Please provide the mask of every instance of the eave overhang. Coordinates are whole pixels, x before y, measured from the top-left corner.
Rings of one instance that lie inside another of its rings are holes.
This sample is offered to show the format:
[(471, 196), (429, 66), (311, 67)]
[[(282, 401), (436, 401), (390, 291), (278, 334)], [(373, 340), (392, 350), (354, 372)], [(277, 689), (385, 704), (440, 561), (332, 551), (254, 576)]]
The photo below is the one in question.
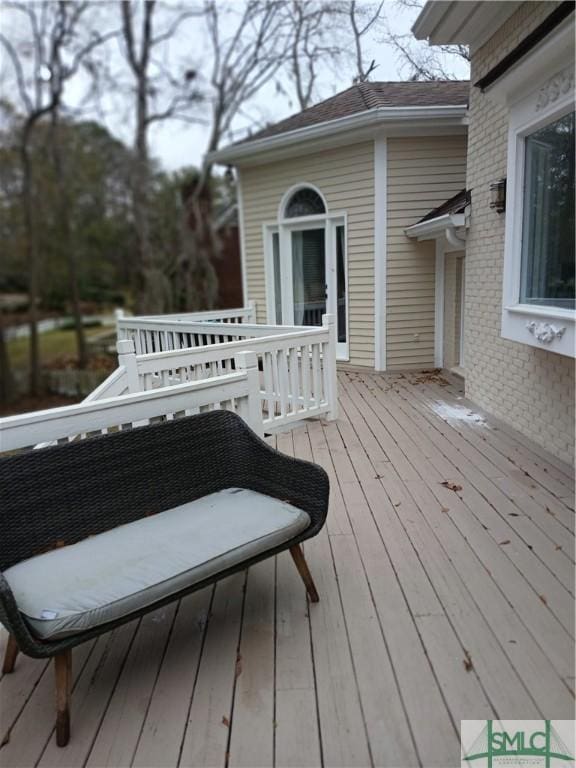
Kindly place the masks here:
[(428, 0), (413, 26), (411, 31), (418, 40), (426, 40), (432, 45), (460, 44), (470, 46), (473, 50), (481, 47), (496, 31), (521, 5), (521, 1), (503, 0), (496, 2), (488, 2), (484, 0)]
[(466, 213), (458, 213), (456, 214), (445, 214), (438, 217), (414, 224), (404, 230), (407, 236), (420, 241), (434, 239), (441, 237), (445, 237), (449, 244), (454, 248), (465, 248), (467, 230), (466, 227), (467, 220)]
[(300, 154), (304, 146), (314, 149), (330, 148), (364, 140), (377, 135), (407, 135), (425, 132), (432, 134), (445, 132), (450, 133), (466, 130), (467, 121), (467, 104), (446, 106), (380, 107), (269, 137), (232, 145), (208, 154), (206, 159), (211, 163), (240, 165), (255, 162), (264, 162)]

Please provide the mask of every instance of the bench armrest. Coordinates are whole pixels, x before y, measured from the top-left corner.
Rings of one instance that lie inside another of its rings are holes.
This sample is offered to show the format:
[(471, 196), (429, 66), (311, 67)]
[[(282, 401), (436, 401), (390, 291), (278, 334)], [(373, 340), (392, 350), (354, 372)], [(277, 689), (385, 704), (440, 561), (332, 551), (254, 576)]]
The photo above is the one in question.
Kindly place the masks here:
[(307, 532), (306, 538), (318, 532), (324, 523), (327, 515), (329, 498), (329, 480), (325, 471), (319, 466), (310, 462), (288, 456), (272, 448), (244, 424), (241, 425), (245, 432), (242, 440), (235, 445), (234, 477), (233, 483), (287, 502), (307, 512), (313, 524)]

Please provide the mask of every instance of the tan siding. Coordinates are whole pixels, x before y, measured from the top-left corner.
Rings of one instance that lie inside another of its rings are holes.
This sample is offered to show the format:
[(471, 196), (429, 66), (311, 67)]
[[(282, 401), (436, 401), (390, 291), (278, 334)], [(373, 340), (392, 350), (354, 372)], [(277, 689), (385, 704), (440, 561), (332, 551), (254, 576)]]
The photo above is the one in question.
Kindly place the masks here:
[(276, 221), (279, 202), (287, 189), (296, 184), (308, 182), (318, 187), (324, 195), (330, 210), (346, 211), (347, 215), (349, 308), (350, 364), (358, 366), (374, 367), (374, 157), (373, 141), (251, 168), (244, 168), (240, 171), (243, 198), (245, 255), (248, 292), (248, 298), (257, 301), (258, 322), (266, 322), (266, 308), (264, 253), (262, 225)]
[(388, 143), (387, 211), (387, 317), (386, 326), (387, 368), (392, 369), (432, 367), (434, 363), (435, 258), (433, 242), (415, 242), (406, 237), (404, 230), (465, 186), (466, 140), (464, 136), (437, 137), (389, 138)]

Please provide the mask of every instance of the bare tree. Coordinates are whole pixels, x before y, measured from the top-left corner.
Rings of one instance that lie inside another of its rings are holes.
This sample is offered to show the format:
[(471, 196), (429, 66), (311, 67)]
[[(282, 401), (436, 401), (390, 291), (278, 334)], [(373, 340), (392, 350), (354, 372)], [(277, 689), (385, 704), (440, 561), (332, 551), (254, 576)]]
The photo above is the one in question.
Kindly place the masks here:
[(285, 10), (286, 0), (248, 0), (242, 5), (233, 2), (225, 3), (221, 0), (205, 0), (203, 10), (210, 48), (212, 65), (208, 79), (210, 111), (210, 127), (205, 158), (199, 178), (191, 187), (186, 202), (186, 214), (192, 233), (187, 237), (180, 261), (180, 273), (185, 284), (185, 295), (199, 301), (196, 283), (204, 286), (203, 304), (208, 307), (216, 295), (217, 279), (213, 262), (220, 257), (221, 245), (214, 223), (211, 189), (212, 169), (210, 153), (218, 149), (223, 138), (229, 134), (233, 122), (253, 96), (271, 81), (287, 60), (290, 43), (288, 19)]
[[(166, 290), (158, 291), (158, 283), (165, 281), (165, 275), (155, 260), (150, 238), (149, 194), (150, 188), (149, 130), (152, 124), (171, 119), (198, 120), (191, 112), (201, 98), (194, 82), (196, 78), (196, 71), (188, 67), (175, 77), (163, 60), (162, 51), (174, 36), (185, 20), (198, 15), (197, 9), (171, 9), (164, 3), (159, 4), (152, 0), (141, 3), (120, 1), (122, 24), (123, 47), (133, 80), (135, 131), (134, 147), (135, 157), (132, 188), (133, 192), (133, 210), (138, 250), (138, 262), (136, 280), (136, 311), (163, 312)], [(162, 12), (163, 20), (159, 19), (158, 11)]]
[[(4, 32), (0, 32), (0, 42), (11, 64), (23, 118), (18, 141), (18, 148), (22, 169), (22, 198), (28, 282), (30, 338), (30, 391), (32, 395), (38, 394), (40, 383), (39, 346), (38, 340), (39, 262), (38, 214), (34, 198), (35, 176), (30, 154), (35, 126), (45, 117), (60, 114), (65, 84), (77, 74), (83, 60), (103, 40), (99, 35), (91, 36), (79, 48), (76, 35), (79, 23), (89, 4), (60, 1), (56, 3), (46, 0), (40, 3), (8, 2), (4, 4), (5, 10), (13, 11), (17, 42), (13, 42)], [(70, 283), (77, 287), (74, 267), (70, 269)], [(79, 325), (79, 350), (82, 349), (82, 331)], [(77, 304), (73, 298), (76, 315)]]
[(382, 16), (382, 11), (384, 4), (384, 0), (380, 0), (379, 4), (374, 7), (369, 7), (365, 5), (358, 5), (356, 0), (351, 0), (349, 4), (349, 19), (354, 41), (356, 68), (356, 75), (353, 82), (366, 82), (377, 66), (374, 59), (368, 64), (364, 61), (363, 44), (363, 39), (371, 29), (377, 25)]
[(62, 137), (62, 116), (66, 83), (84, 66), (91, 75), (95, 75), (98, 65), (92, 54), (117, 34), (115, 30), (105, 34), (97, 33), (90, 22), (89, 13), (92, 6), (87, 2), (71, 2), (67, 0), (59, 0), (54, 11), (57, 23), (63, 31), (62, 40), (54, 40), (49, 65), (50, 76), (48, 81), (52, 107), (50, 111), (51, 124), (50, 141), (57, 196), (57, 228), (60, 249), (64, 251), (68, 267), (69, 295), (75, 330), (78, 362), (80, 369), (85, 368), (88, 357), (81, 310), (77, 255), (72, 236), (70, 217), (71, 204), (70, 195), (70, 170), (67, 166)]
[[(228, 24), (229, 32), (223, 33), (222, 16), (226, 14), (230, 22), (238, 9), (234, 4), (226, 6), (219, 0), (206, 0), (204, 9), (213, 62), (209, 80), (211, 88), (211, 129), (206, 148), (207, 153), (217, 150), (222, 139), (230, 130), (233, 122), (241, 109), (262, 87), (268, 83), (286, 62), (290, 48), (290, 31), (284, 11), (285, 3), (277, 0), (247, 0), (237, 17), (235, 24)], [(209, 161), (204, 168), (204, 176), (209, 175), (210, 165)]]
[(401, 68), (408, 68), (409, 80), (421, 80), (425, 81), (438, 80), (451, 80), (458, 79), (454, 74), (453, 65), (454, 59), (461, 59), (469, 64), (470, 58), (468, 47), (460, 45), (449, 45), (429, 47), (425, 44), (415, 41), (411, 35), (401, 35), (388, 31), (384, 40), (396, 51), (401, 63)]
[[(426, 43), (418, 41), (410, 34), (400, 34), (388, 28), (384, 36), (383, 42), (389, 45), (396, 51), (402, 69), (408, 69), (409, 80), (450, 80), (457, 79), (454, 74), (454, 63), (464, 61), (467, 65), (470, 61), (468, 46), (458, 45), (440, 45), (430, 46)], [(400, 9), (421, 10), (424, 5), (423, 0), (393, 0)]]
[(285, 6), (291, 28), (287, 67), (289, 76), (294, 85), (297, 102), (301, 110), (306, 109), (312, 104), (320, 69), (342, 58), (345, 46), (342, 36), (342, 19), (346, 10), (340, 2), (321, 2), (317, 0), (293, 0)]

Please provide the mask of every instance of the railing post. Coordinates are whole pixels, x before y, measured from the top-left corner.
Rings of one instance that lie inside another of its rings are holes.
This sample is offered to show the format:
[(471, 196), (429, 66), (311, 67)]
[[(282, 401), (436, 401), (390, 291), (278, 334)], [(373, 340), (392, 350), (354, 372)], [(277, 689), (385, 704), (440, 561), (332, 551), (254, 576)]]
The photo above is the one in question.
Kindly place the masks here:
[(140, 391), (138, 372), (134, 343), (131, 339), (124, 339), (118, 341), (116, 346), (118, 355), (118, 360), (119, 366), (123, 367), (126, 373), (126, 379), (129, 393), (135, 393)]
[(323, 356), (323, 364), (325, 367), (326, 375), (325, 379), (327, 390), (326, 395), (329, 406), (329, 411), (326, 418), (329, 421), (337, 420), (338, 416), (337, 381), (336, 354), (337, 339), (336, 330), (335, 315), (327, 314), (322, 316), (322, 323), (323, 327), (328, 329), (328, 344)]
[(119, 314), (122, 310), (115, 310), (116, 334), (117, 342), (128, 338), (127, 330), (123, 326), (122, 321), (124, 320), (124, 316)]
[(250, 310), (247, 317), (248, 317), (247, 323), (254, 324), (256, 323), (256, 303), (253, 299), (248, 302), (248, 306)]
[(260, 385), (259, 378), (258, 359), (256, 353), (251, 351), (237, 353), (234, 358), (236, 369), (247, 372), (248, 386), (248, 391), (247, 406), (244, 413), (241, 410), (240, 414), (253, 430), (261, 437), (263, 437), (263, 425), (262, 406), (260, 396)]

